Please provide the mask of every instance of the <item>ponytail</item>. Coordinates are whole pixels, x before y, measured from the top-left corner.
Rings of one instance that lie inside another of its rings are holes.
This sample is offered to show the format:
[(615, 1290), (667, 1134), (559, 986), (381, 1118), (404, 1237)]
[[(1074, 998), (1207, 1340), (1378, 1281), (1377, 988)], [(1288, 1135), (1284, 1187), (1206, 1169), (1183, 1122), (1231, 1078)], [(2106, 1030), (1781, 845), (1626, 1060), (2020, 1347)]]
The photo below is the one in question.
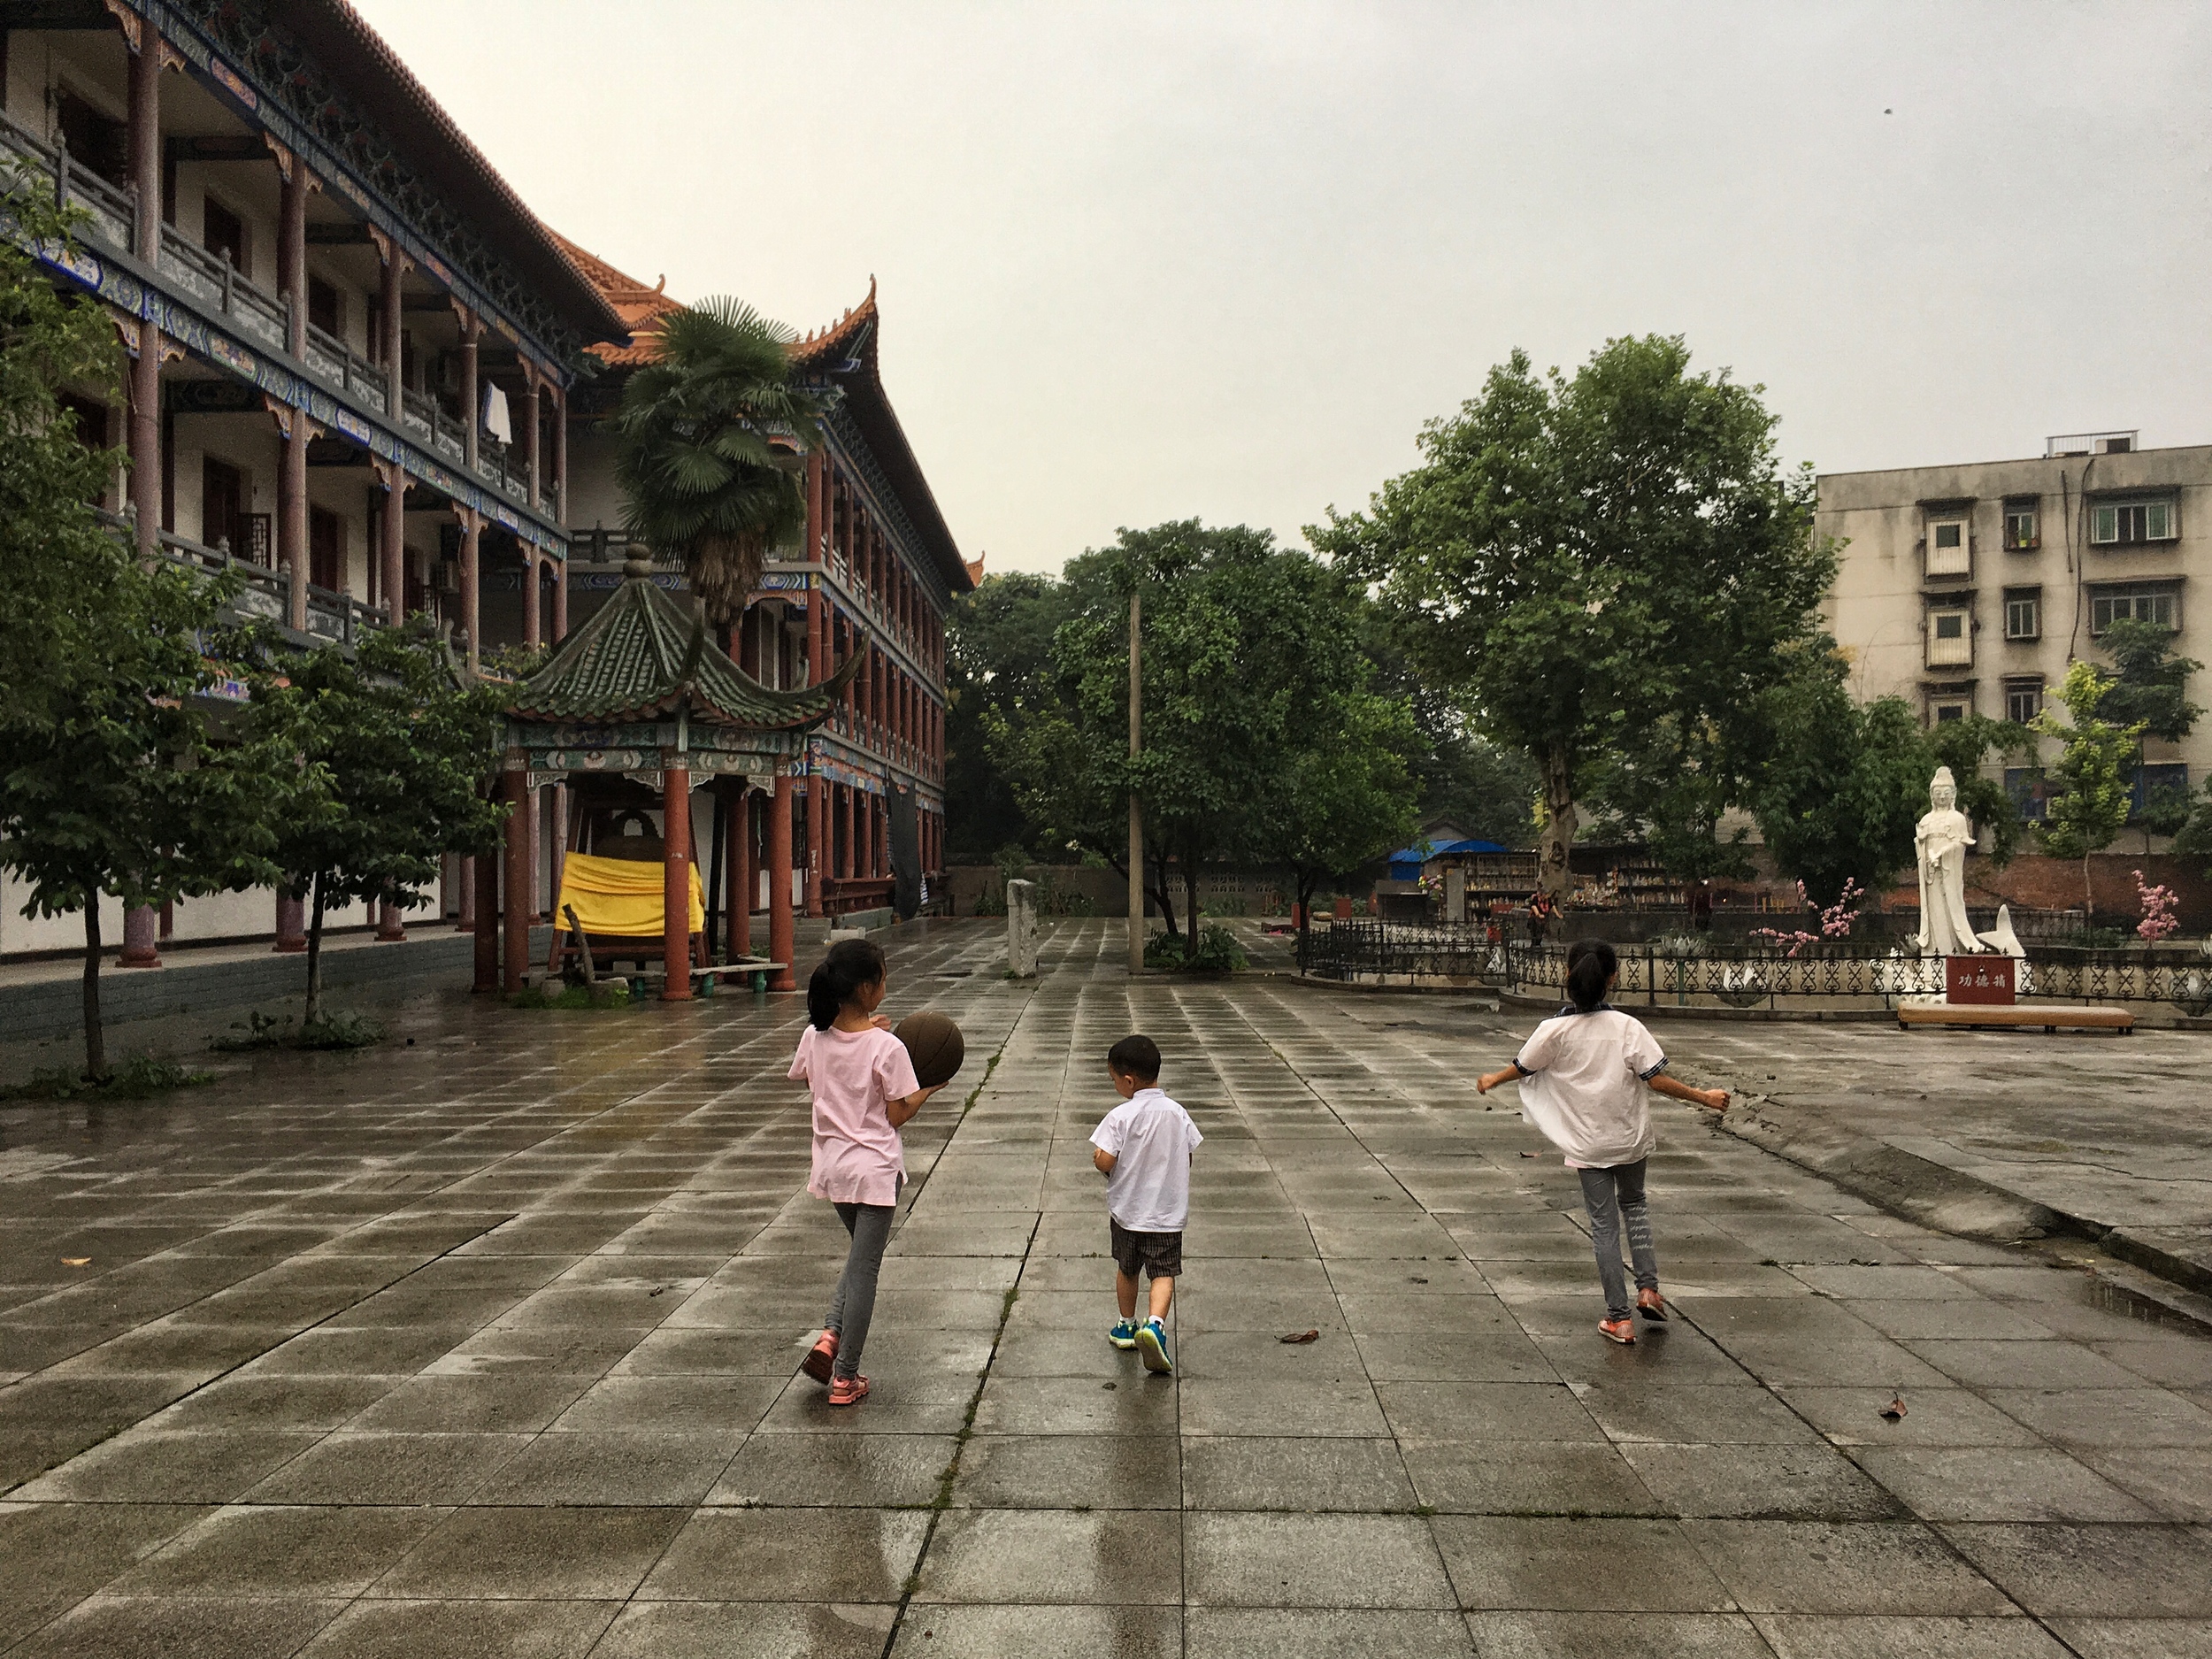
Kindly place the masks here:
[(1566, 987), (1571, 999), (1578, 1011), (1588, 1013), (1601, 1005), (1617, 969), (1617, 956), (1611, 944), (1601, 939), (1584, 939), (1571, 946), (1567, 956)]
[(829, 1030), (847, 1003), (852, 1001), (861, 987), (882, 981), (886, 970), (884, 955), (878, 946), (864, 939), (846, 939), (834, 943), (810, 977), (807, 992), (809, 1019), (815, 1030)]

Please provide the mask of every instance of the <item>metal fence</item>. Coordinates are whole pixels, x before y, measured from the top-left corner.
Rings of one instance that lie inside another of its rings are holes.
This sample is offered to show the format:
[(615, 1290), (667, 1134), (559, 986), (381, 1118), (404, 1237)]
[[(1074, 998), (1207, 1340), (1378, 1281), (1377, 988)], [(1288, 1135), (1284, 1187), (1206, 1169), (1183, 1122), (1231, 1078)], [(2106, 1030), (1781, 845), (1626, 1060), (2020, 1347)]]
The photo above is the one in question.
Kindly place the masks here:
[[(1784, 999), (1887, 1005), (1901, 996), (1942, 993), (1943, 961), (1838, 943), (1810, 944), (1794, 956), (1777, 949), (1714, 944), (1693, 950), (1655, 942), (1617, 947), (1621, 977), (1613, 996), (1617, 1005), (1709, 1004), (1742, 1008), (1778, 1006)], [(1566, 947), (1490, 941), (1481, 927), (1357, 919), (1317, 925), (1298, 941), (1299, 970), (1310, 977), (1375, 984), (1477, 986), (1564, 1000)], [(2212, 1011), (2212, 954), (2192, 949), (2096, 950), (2032, 946), (2020, 972), (2020, 994), (2042, 999), (2143, 1004), (2168, 1003), (2194, 1018)]]

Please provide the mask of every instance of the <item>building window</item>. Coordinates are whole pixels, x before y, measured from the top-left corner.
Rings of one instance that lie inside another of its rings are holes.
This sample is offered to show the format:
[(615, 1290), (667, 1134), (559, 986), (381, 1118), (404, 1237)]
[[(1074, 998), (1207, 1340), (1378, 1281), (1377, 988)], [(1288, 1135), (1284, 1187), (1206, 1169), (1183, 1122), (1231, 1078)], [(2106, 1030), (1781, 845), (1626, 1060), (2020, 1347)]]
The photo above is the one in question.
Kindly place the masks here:
[(2106, 503), (2093, 504), (2091, 511), (2091, 542), (2095, 545), (2130, 545), (2173, 540), (2177, 534), (2173, 503), (2166, 499), (2135, 503)]
[(1929, 704), (1929, 720), (1932, 726), (1964, 721), (1971, 712), (1971, 695), (1964, 692), (1944, 692), (1931, 695)]
[(204, 200), (203, 245), (208, 252), (226, 260), (242, 275), (249, 273), (247, 231), (242, 218), (210, 196)]
[(2039, 823), (2046, 821), (2050, 791), (2042, 770), (2037, 767), (2007, 767), (2004, 775), (2004, 785), (2024, 821)]
[(1952, 666), (1970, 664), (1973, 657), (1970, 613), (1963, 608), (1930, 610), (1927, 623), (1927, 664), (1932, 666)]
[(2038, 678), (2009, 680), (2005, 684), (2006, 710), (2005, 718), (2013, 723), (2025, 726), (2037, 718), (2042, 711), (2043, 680)]
[(2015, 550), (2032, 550), (2039, 547), (2039, 529), (2037, 503), (2032, 500), (2006, 503), (2003, 521), (2003, 547)]
[(2040, 638), (2040, 612), (2039, 588), (2007, 589), (2005, 595), (2005, 636), (2008, 641), (2029, 641)]
[(313, 585), (334, 593), (345, 591), (345, 521), (336, 513), (311, 504), (309, 511), (310, 580)]
[(1965, 519), (1932, 520), (1927, 526), (1926, 559), (1926, 575), (1967, 575), (1970, 571), (1970, 541)]
[(2178, 628), (2177, 590), (2170, 586), (2152, 587), (2104, 588), (2091, 590), (2091, 634), (2101, 635), (2115, 619), (2132, 618), (2169, 629)]
[(307, 286), (308, 316), (310, 325), (335, 341), (343, 337), (344, 312), (342, 295), (336, 286), (319, 277), (310, 274)]
[(2185, 764), (2147, 763), (2138, 766), (2131, 787), (2130, 810), (2130, 821), (2140, 821), (2155, 800), (2162, 804), (2177, 796), (2185, 801), (2189, 794), (2188, 766)]

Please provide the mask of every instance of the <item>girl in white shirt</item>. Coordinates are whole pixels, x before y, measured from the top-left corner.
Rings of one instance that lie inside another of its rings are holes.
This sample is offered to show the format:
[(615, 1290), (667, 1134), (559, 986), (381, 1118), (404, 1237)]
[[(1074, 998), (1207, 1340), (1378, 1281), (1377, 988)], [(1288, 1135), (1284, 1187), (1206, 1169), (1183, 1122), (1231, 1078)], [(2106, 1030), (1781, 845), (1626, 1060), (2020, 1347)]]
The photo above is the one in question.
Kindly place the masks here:
[(1694, 1089), (1664, 1075), (1665, 1058), (1646, 1026), (1603, 1001), (1617, 979), (1617, 956), (1607, 941), (1585, 939), (1570, 947), (1566, 981), (1572, 1005), (1539, 1025), (1511, 1065), (1477, 1079), (1479, 1094), (1518, 1079), (1524, 1117), (1564, 1152), (1567, 1166), (1578, 1170), (1608, 1308), (1599, 1329), (1609, 1340), (1627, 1345), (1636, 1340), (1619, 1244), (1624, 1219), (1638, 1289), (1634, 1310), (1654, 1322), (1666, 1319), (1645, 1194), (1646, 1162), (1656, 1145), (1644, 1087), (1719, 1112), (1727, 1109), (1726, 1091)]

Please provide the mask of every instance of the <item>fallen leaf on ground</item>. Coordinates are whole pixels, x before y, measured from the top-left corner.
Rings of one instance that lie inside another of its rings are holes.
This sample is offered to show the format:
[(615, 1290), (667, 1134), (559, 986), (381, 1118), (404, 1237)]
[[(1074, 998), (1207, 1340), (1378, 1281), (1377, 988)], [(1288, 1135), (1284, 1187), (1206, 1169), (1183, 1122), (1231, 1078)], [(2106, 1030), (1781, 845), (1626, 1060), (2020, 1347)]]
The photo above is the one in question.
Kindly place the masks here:
[(1907, 1413), (1907, 1408), (1901, 1396), (1893, 1396), (1892, 1402), (1879, 1411), (1879, 1415), (1885, 1419), (1893, 1423), (1901, 1420)]
[(1284, 1344), (1308, 1344), (1317, 1340), (1320, 1333), (1317, 1329), (1310, 1329), (1303, 1333), (1286, 1334), (1278, 1340)]
[(1518, 1154), (1523, 1158), (1532, 1158), (1538, 1155), (1532, 1151), (1523, 1151)]
[(88, 1256), (61, 1258), (63, 1264), (73, 1267), (81, 1267), (90, 1264), (91, 1258)]

